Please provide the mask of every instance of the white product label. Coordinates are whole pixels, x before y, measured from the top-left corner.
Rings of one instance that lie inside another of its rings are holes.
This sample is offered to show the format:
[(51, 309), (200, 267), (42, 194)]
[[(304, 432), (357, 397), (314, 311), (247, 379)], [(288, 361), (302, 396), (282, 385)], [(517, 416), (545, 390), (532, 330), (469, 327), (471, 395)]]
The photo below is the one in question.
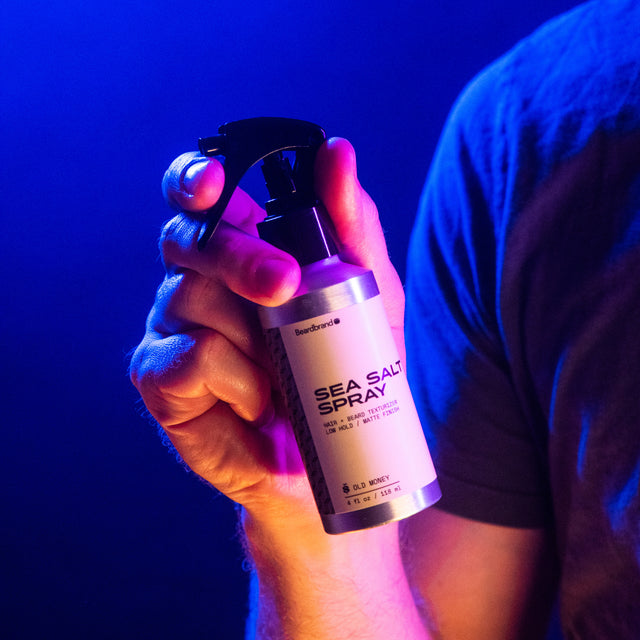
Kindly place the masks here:
[(400, 359), (379, 295), (362, 302), (312, 319), (279, 327), (332, 502), (336, 513), (353, 511), (385, 502), (420, 489), (437, 478), (408, 385), (403, 364)]

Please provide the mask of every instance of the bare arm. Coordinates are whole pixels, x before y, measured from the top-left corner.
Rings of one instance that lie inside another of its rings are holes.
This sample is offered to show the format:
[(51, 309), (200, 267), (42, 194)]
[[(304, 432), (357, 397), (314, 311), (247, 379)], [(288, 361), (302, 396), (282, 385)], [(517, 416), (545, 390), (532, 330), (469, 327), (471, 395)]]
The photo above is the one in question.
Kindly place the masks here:
[(483, 523), (449, 514), (434, 507), (418, 514), (402, 524), (403, 550), (408, 574), (440, 636), (446, 640), (503, 640), (544, 639), (555, 592), (556, 580), (556, 564), (552, 537), (543, 529), (519, 529)]
[[(247, 547), (255, 565), (260, 584), (258, 637), (262, 640), (366, 639), (421, 640), (431, 637), (414, 594), (426, 599), (444, 638), (515, 638), (516, 623), (527, 618), (529, 596), (538, 584), (537, 566), (545, 546), (537, 533), (522, 537), (521, 532), (497, 531), (431, 510), (412, 519), (405, 530), (412, 553), (401, 556), (397, 525), (337, 536), (324, 534), (273, 377), (255, 312), (255, 304), (277, 305), (287, 300), (297, 289), (301, 272), (293, 259), (256, 238), (255, 224), (265, 215), (244, 193), (237, 191), (225, 214), (225, 220), (202, 253), (195, 246), (201, 211), (215, 202), (222, 188), (223, 174), (216, 160), (191, 164), (193, 157), (183, 156), (168, 170), (164, 185), (167, 200), (189, 213), (179, 213), (165, 228), (160, 246), (167, 274), (148, 318), (146, 334), (132, 359), (131, 376), (148, 407), (188, 466), (242, 506)], [(356, 179), (354, 153), (346, 141), (333, 141), (320, 151), (317, 166), (317, 188), (331, 215), (347, 260), (374, 269), (401, 354), (403, 350), (403, 289), (389, 260), (375, 207)]]
[(249, 544), (260, 578), (258, 629), (257, 637), (261, 639), (284, 638), (332, 638), (417, 640), (429, 637), (405, 576), (397, 541), (397, 525), (332, 537), (325, 534), (307, 536), (305, 545), (291, 544), (291, 536), (297, 533), (295, 526), (283, 528), (280, 535), (247, 529)]
[[(180, 455), (193, 470), (243, 507), (246, 540), (260, 580), (259, 637), (300, 639), (349, 638), (416, 640), (428, 637), (408, 586), (399, 550), (396, 525), (342, 536), (328, 536), (322, 528), (288, 421), (283, 417), (281, 397), (275, 389), (265, 348), (256, 319), (254, 304), (279, 305), (295, 292), (301, 276), (294, 259), (256, 238), (255, 224), (265, 215), (244, 193), (236, 192), (221, 225), (202, 253), (194, 246), (200, 221), (198, 213), (180, 213), (165, 228), (160, 245), (167, 274), (148, 318), (146, 335), (132, 359), (132, 377), (150, 411), (165, 430)], [(403, 289), (389, 260), (374, 205), (357, 183), (354, 152), (346, 141), (332, 141), (320, 151), (317, 166), (317, 188), (333, 219), (346, 259), (374, 269), (400, 347), (402, 347)], [(192, 156), (179, 158), (166, 174), (165, 192), (169, 201), (183, 209), (199, 211), (213, 203), (220, 193), (223, 175), (215, 160), (194, 165)]]

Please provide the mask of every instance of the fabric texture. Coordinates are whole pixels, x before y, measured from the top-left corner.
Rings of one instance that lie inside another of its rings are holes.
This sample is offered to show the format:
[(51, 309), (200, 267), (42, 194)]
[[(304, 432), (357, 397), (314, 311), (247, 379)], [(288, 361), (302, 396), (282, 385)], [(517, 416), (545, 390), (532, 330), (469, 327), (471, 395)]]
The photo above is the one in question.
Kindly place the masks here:
[(566, 638), (640, 638), (640, 305), (640, 3), (629, 0), (595, 0), (549, 22), (482, 73), (464, 91), (448, 119), (425, 186), (409, 252), (407, 326), (408, 373), (443, 490), (442, 509), (477, 520), (516, 527), (554, 527), (561, 567), (561, 617)]

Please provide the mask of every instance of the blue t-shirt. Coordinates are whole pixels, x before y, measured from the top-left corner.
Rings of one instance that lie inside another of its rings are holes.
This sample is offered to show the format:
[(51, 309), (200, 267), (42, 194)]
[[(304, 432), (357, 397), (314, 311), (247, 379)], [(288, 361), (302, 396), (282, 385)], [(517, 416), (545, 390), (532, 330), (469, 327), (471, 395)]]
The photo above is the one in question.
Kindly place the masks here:
[(551, 527), (556, 533), (561, 576), (560, 595), (562, 624), (567, 638), (640, 638), (640, 189), (640, 2), (633, 0), (592, 1), (550, 22), (477, 77), (455, 105), (442, 135), (424, 191), (409, 253), (407, 327), (408, 371), (444, 492), (440, 508), (466, 517), (514, 527)]

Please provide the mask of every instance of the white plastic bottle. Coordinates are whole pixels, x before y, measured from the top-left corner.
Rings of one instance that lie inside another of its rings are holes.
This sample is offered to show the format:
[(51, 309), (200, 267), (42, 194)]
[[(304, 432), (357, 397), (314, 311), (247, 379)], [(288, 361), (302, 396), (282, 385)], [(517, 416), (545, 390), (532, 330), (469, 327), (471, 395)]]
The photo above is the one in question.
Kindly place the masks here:
[[(407, 517), (436, 502), (442, 495), (405, 374), (372, 271), (341, 261), (331, 233), (331, 223), (313, 193), (313, 160), (325, 133), (313, 124), (283, 119), (261, 118), (224, 125), (220, 130), (228, 139), (211, 138), (217, 146), (223, 141), (228, 155), (236, 145), (249, 155), (239, 166), (253, 164), (248, 137), (258, 137), (259, 159), (264, 159), (263, 172), (272, 199), (266, 204), (268, 217), (258, 225), (259, 236), (295, 257), (301, 265), (302, 279), (298, 292), (280, 307), (259, 307), (259, 315), (325, 531), (334, 534), (366, 528)], [(293, 148), (299, 151), (293, 168), (280, 151)], [(228, 138), (235, 132), (233, 145)]]
[(441, 496), (438, 483), (404, 371), (372, 272), (343, 262), (335, 255), (304, 267), (301, 289), (289, 302), (279, 307), (260, 309), (260, 317), (268, 342), (324, 528), (329, 533), (340, 533), (369, 527), (410, 516), (435, 502)]

